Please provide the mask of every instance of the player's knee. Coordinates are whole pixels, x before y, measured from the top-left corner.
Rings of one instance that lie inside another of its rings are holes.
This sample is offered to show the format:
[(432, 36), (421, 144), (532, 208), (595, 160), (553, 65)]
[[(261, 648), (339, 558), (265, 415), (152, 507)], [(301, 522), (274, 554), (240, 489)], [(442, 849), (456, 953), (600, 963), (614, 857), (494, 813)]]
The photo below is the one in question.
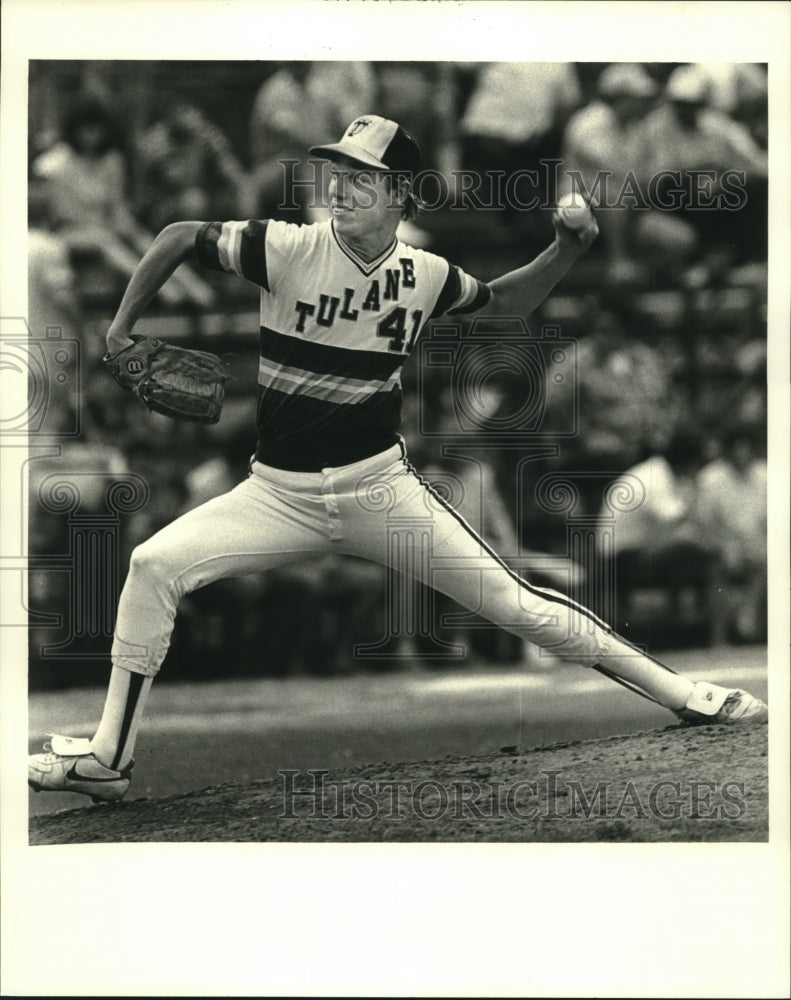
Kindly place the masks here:
[(130, 575), (134, 575), (139, 577), (156, 578), (167, 573), (168, 560), (165, 552), (150, 540), (137, 546), (132, 553), (130, 563)]

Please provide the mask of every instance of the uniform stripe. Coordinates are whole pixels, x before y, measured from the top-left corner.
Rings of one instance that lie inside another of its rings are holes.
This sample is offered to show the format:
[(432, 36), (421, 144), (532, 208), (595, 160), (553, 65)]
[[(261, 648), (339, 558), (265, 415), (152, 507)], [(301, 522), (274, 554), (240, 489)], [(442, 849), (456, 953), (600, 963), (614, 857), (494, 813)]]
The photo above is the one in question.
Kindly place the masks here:
[(457, 302), (450, 308), (455, 309), (461, 309), (468, 305), (473, 299), (477, 290), (473, 279), (462, 271), (461, 276), (461, 293)]
[(329, 465), (342, 465), (384, 451), (395, 443), (400, 416), (402, 395), (400, 385), (395, 385), (390, 392), (379, 392), (357, 403), (339, 403), (313, 397), (303, 392), (297, 394), (285, 393), (276, 388), (259, 387), (258, 415), (259, 437), (256, 453), (257, 459), (265, 464), (305, 471), (317, 471)]
[(220, 263), (224, 270), (232, 272), (242, 276), (241, 259), (240, 253), (241, 247), (241, 232), (246, 223), (236, 222), (223, 223), (217, 249)]
[(265, 388), (273, 388), (286, 394), (302, 394), (332, 402), (358, 405), (377, 393), (390, 390), (400, 384), (400, 373), (396, 372), (386, 381), (361, 380), (352, 378), (318, 374), (300, 369), (281, 365), (273, 366), (264, 358), (260, 358), (258, 384)]
[(282, 334), (267, 327), (261, 327), (261, 356), (271, 362), (320, 374), (343, 375), (362, 380), (386, 380), (406, 361), (406, 356), (394, 352), (357, 350), (333, 345), (315, 343), (298, 337)]
[(461, 290), (461, 283), (460, 272), (458, 268), (451, 264), (444, 284), (434, 308), (431, 313), (429, 318), (434, 318), (444, 315), (454, 302), (457, 300)]
[(213, 270), (222, 270), (217, 251), (217, 244), (222, 228), (220, 222), (206, 222), (196, 234), (195, 245), (196, 255), (200, 265)]
[(229, 230), (227, 222), (221, 226), (220, 234), (217, 243), (217, 253), (220, 266), (225, 272), (233, 272), (233, 267), (228, 254), (229, 238)]
[(465, 314), (474, 312), (480, 309), (488, 303), (491, 297), (491, 291), (489, 286), (468, 275), (464, 274), (468, 287), (460, 301), (448, 310), (449, 315)]
[(445, 283), (441, 291), (436, 304), (429, 318), (434, 318), (444, 315), (452, 315), (473, 312), (483, 307), (490, 300), (491, 292), (488, 286), (464, 273), (457, 267), (451, 264)]
[(243, 229), (241, 224), (234, 223), (229, 226), (230, 238), (230, 256), (234, 271), (239, 274), (243, 274), (241, 256), (242, 235)]
[(269, 291), (266, 252), (267, 221), (250, 220), (246, 222), (206, 223), (199, 231), (196, 237), (196, 254), (200, 263), (207, 268), (236, 274), (254, 282)]
[(110, 766), (112, 770), (117, 770), (123, 755), (134, 715), (145, 680), (144, 675), (138, 673), (130, 672), (129, 685), (116, 751)]
[(240, 264), (244, 276), (269, 291), (269, 286), (266, 251), (266, 238), (268, 221), (249, 220), (242, 234), (240, 250)]
[[(589, 609), (562, 595), (532, 585), (513, 571), (496, 552), (430, 484), (424, 480), (407, 459), (403, 439), (400, 439), (403, 463), (407, 469), (433, 497), (464, 529), (509, 575), (521, 587), (534, 595), (578, 613), (599, 627), (606, 634), (620, 641), (627, 647), (640, 653), (652, 662), (673, 674), (678, 673), (665, 664), (641, 650), (628, 640), (617, 634), (607, 623), (600, 619)], [(606, 668), (597, 664), (594, 669), (650, 700), (655, 701), (651, 696), (638, 687), (612, 673)]]

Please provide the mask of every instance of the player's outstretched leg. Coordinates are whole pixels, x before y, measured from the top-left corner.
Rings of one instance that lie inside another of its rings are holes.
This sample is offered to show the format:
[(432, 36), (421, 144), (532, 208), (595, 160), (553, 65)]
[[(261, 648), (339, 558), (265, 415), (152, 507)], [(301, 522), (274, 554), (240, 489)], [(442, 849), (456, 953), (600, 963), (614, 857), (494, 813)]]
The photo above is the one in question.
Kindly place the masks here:
[(560, 657), (592, 667), (611, 679), (669, 709), (681, 720), (690, 724), (725, 724), (766, 722), (769, 711), (765, 703), (744, 690), (727, 688), (707, 682), (690, 680), (628, 643), (587, 609), (559, 593), (534, 587), (511, 571), (492, 553), (487, 552), (481, 558), (480, 584), (473, 595), (469, 593), (469, 583), (457, 572), (437, 576), (439, 587), (457, 600), (504, 628)]
[[(205, 504), (173, 522), (135, 550), (120, 600), (112, 651), (113, 667), (100, 725), (93, 739), (53, 736), (44, 753), (29, 757), (28, 784), (36, 791), (69, 791), (88, 795), (96, 802), (119, 801), (129, 788), (135, 743), (149, 691), (168, 649), (178, 603), (183, 596), (219, 578), (237, 576), (285, 564), (298, 555), (321, 551), (324, 543), (321, 534), (310, 526), (314, 506), (308, 497), (291, 496), (288, 505), (255, 474), (231, 492)], [(294, 511), (303, 501), (305, 518), (298, 531)]]
[[(388, 516), (394, 532), (412, 532), (429, 541), (430, 555), (415, 567), (423, 581), (506, 630), (560, 657), (595, 669), (632, 690), (665, 707), (687, 723), (742, 723), (767, 721), (767, 705), (745, 691), (690, 680), (632, 646), (587, 609), (559, 593), (534, 586), (514, 573), (481, 537), (414, 470), (404, 458), (367, 486), (372, 495), (376, 482), (390, 498)], [(364, 493), (359, 489), (348, 509), (358, 522), (357, 536), (350, 552), (388, 564), (401, 547), (386, 539), (387, 526), (384, 519), (369, 515)]]
[(669, 709), (681, 720), (690, 724), (725, 724), (766, 722), (768, 715), (767, 705), (742, 689), (731, 689), (703, 681), (694, 681), (677, 673), (622, 639), (588, 610), (558, 593), (533, 587), (503, 566), (487, 565), (483, 559), (474, 595), (460, 573), (437, 574), (437, 586), (456, 600), (509, 631), (551, 652), (556, 656), (594, 668), (614, 681)]

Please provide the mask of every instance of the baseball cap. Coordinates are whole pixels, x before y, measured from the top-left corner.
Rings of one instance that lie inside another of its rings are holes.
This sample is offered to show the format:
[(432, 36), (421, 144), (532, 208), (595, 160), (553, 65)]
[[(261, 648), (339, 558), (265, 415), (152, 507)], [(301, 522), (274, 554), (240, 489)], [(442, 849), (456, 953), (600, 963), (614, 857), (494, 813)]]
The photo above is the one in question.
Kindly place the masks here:
[(421, 154), (418, 144), (397, 122), (371, 114), (362, 116), (351, 122), (338, 143), (311, 147), (308, 152), (333, 160), (340, 156), (346, 157), (361, 165), (382, 170), (416, 172), (420, 169)]
[(672, 72), (667, 82), (665, 95), (668, 99), (677, 102), (696, 104), (706, 103), (709, 89), (705, 71), (698, 65), (692, 64), (679, 67)]
[(637, 97), (650, 97), (655, 95), (657, 91), (657, 86), (647, 72), (639, 64), (616, 64), (609, 66), (603, 71), (598, 80), (597, 86), (600, 94), (606, 97), (626, 96)]

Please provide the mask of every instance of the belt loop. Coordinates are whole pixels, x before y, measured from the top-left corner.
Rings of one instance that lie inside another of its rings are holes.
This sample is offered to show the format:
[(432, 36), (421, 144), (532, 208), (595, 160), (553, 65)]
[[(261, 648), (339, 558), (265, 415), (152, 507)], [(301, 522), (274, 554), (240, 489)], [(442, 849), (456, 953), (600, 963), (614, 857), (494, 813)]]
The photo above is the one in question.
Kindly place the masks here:
[(330, 540), (339, 540), (343, 538), (343, 530), (337, 498), (334, 488), (332, 473), (325, 468), (322, 472), (321, 490), (324, 501)]

